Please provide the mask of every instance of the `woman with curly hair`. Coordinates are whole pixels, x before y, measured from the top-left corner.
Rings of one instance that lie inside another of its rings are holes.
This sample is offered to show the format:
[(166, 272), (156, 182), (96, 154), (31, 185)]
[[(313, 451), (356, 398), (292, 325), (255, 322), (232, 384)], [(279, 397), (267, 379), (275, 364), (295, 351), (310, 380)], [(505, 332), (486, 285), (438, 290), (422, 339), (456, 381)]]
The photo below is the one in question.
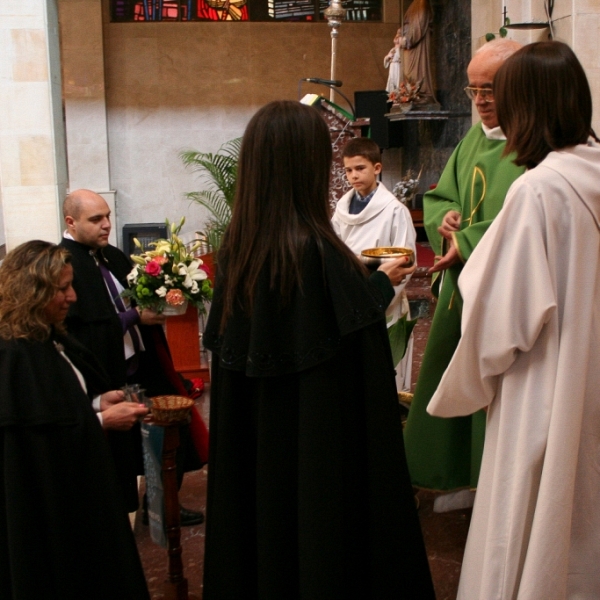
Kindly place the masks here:
[[(29, 241), (7, 254), (0, 269), (0, 598), (66, 600), (122, 598), (145, 599), (149, 597), (134, 539), (119, 493), (111, 455), (89, 398), (107, 389), (104, 376), (98, 372), (93, 356), (66, 335), (62, 323), (76, 296), (71, 284), (73, 276), (69, 253), (64, 248), (42, 241)], [(101, 407), (118, 399), (118, 391), (100, 394)], [(133, 407), (127, 411), (131, 416), (147, 412), (144, 408)]]

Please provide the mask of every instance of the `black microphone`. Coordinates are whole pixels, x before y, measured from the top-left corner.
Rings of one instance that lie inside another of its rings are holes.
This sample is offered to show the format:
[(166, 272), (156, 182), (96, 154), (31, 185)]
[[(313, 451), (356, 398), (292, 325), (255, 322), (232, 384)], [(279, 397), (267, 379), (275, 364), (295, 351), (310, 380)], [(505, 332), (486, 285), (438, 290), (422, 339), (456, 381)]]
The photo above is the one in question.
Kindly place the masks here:
[(308, 82), (320, 84), (333, 86), (336, 87), (341, 87), (343, 84), (341, 80), (331, 80), (319, 78), (307, 78), (303, 79), (303, 80)]

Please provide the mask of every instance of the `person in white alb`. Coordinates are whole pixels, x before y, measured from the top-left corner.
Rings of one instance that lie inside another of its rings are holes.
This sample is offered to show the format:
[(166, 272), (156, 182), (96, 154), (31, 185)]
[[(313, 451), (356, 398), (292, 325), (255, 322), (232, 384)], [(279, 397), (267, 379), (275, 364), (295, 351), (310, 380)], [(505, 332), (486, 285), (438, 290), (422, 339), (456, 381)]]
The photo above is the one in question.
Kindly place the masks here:
[[(338, 201), (332, 220), (333, 227), (340, 238), (356, 255), (360, 255), (363, 250), (376, 247), (402, 247), (412, 249), (416, 258), (416, 234), (409, 210), (377, 179), (382, 169), (380, 149), (376, 142), (368, 138), (354, 138), (343, 147), (342, 154), (346, 175), (353, 188)], [(386, 312), (386, 316), (388, 329), (404, 316), (409, 314), (408, 301), (404, 290), (409, 279), (410, 275), (401, 284), (394, 287), (395, 295)], [(407, 345), (404, 356), (396, 367), (397, 375), (396, 380), (398, 391), (410, 390), (411, 382), (412, 350), (412, 336)]]
[(597, 504), (600, 497), (600, 368), (600, 145), (591, 127), (592, 107), (590, 88), (581, 64), (568, 46), (557, 41), (528, 44), (505, 61), (493, 79), (498, 119), (507, 139), (506, 152), (516, 151), (515, 163), (528, 169), (510, 188), (503, 207), (466, 264), (458, 281), (463, 298), (462, 337), (427, 411), (437, 417), (453, 417), (487, 409), (486, 437), (478, 486), (457, 596), (462, 600), (579, 600), (600, 598), (600, 511)]

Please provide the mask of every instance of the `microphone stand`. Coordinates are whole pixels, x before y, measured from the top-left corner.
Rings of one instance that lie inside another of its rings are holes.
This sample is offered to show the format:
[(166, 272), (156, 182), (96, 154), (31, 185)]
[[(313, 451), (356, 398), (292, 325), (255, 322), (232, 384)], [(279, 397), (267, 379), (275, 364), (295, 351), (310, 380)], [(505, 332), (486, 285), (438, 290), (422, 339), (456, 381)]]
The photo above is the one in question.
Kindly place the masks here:
[[(354, 107), (352, 103), (339, 89), (339, 88), (333, 85), (322, 82), (311, 82), (319, 85), (323, 85), (329, 88), (333, 91), (340, 95), (348, 104), (350, 108), (352, 116), (352, 120), (356, 122), (356, 112)], [(298, 82), (298, 99), (301, 100), (301, 92), (302, 82), (306, 80), (305, 78), (301, 78)]]

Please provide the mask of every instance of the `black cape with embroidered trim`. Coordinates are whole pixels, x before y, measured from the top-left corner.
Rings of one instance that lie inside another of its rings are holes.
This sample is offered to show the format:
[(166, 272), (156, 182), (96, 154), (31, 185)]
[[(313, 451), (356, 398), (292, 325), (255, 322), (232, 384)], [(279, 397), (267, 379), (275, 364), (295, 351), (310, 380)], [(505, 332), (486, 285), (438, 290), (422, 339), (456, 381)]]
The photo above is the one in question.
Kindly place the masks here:
[[(121, 498), (109, 449), (98, 420), (71, 367), (59, 354), (51, 341), (0, 340), (0, 598), (24, 600), (141, 600), (149, 598), (144, 576), (131, 529)], [(89, 370), (81, 363), (86, 350), (78, 346), (75, 353), (67, 352), (75, 364), (89, 376)]]
[(377, 272), (370, 280), (351, 267), (328, 245), (323, 248), (323, 263), (315, 242), (306, 251), (302, 274), (303, 292), (296, 291), (288, 305), (281, 310), (277, 296), (269, 290), (268, 272), (261, 274), (251, 318), (236, 308), (222, 335), (218, 332), (222, 311), (222, 285), (227, 266), (220, 263), (213, 302), (203, 341), (213, 352), (211, 385), (210, 446), (204, 586), (204, 600), (354, 600), (426, 599), (435, 598), (404, 454), (400, 415), (384, 312), (394, 293), (387, 276)]

